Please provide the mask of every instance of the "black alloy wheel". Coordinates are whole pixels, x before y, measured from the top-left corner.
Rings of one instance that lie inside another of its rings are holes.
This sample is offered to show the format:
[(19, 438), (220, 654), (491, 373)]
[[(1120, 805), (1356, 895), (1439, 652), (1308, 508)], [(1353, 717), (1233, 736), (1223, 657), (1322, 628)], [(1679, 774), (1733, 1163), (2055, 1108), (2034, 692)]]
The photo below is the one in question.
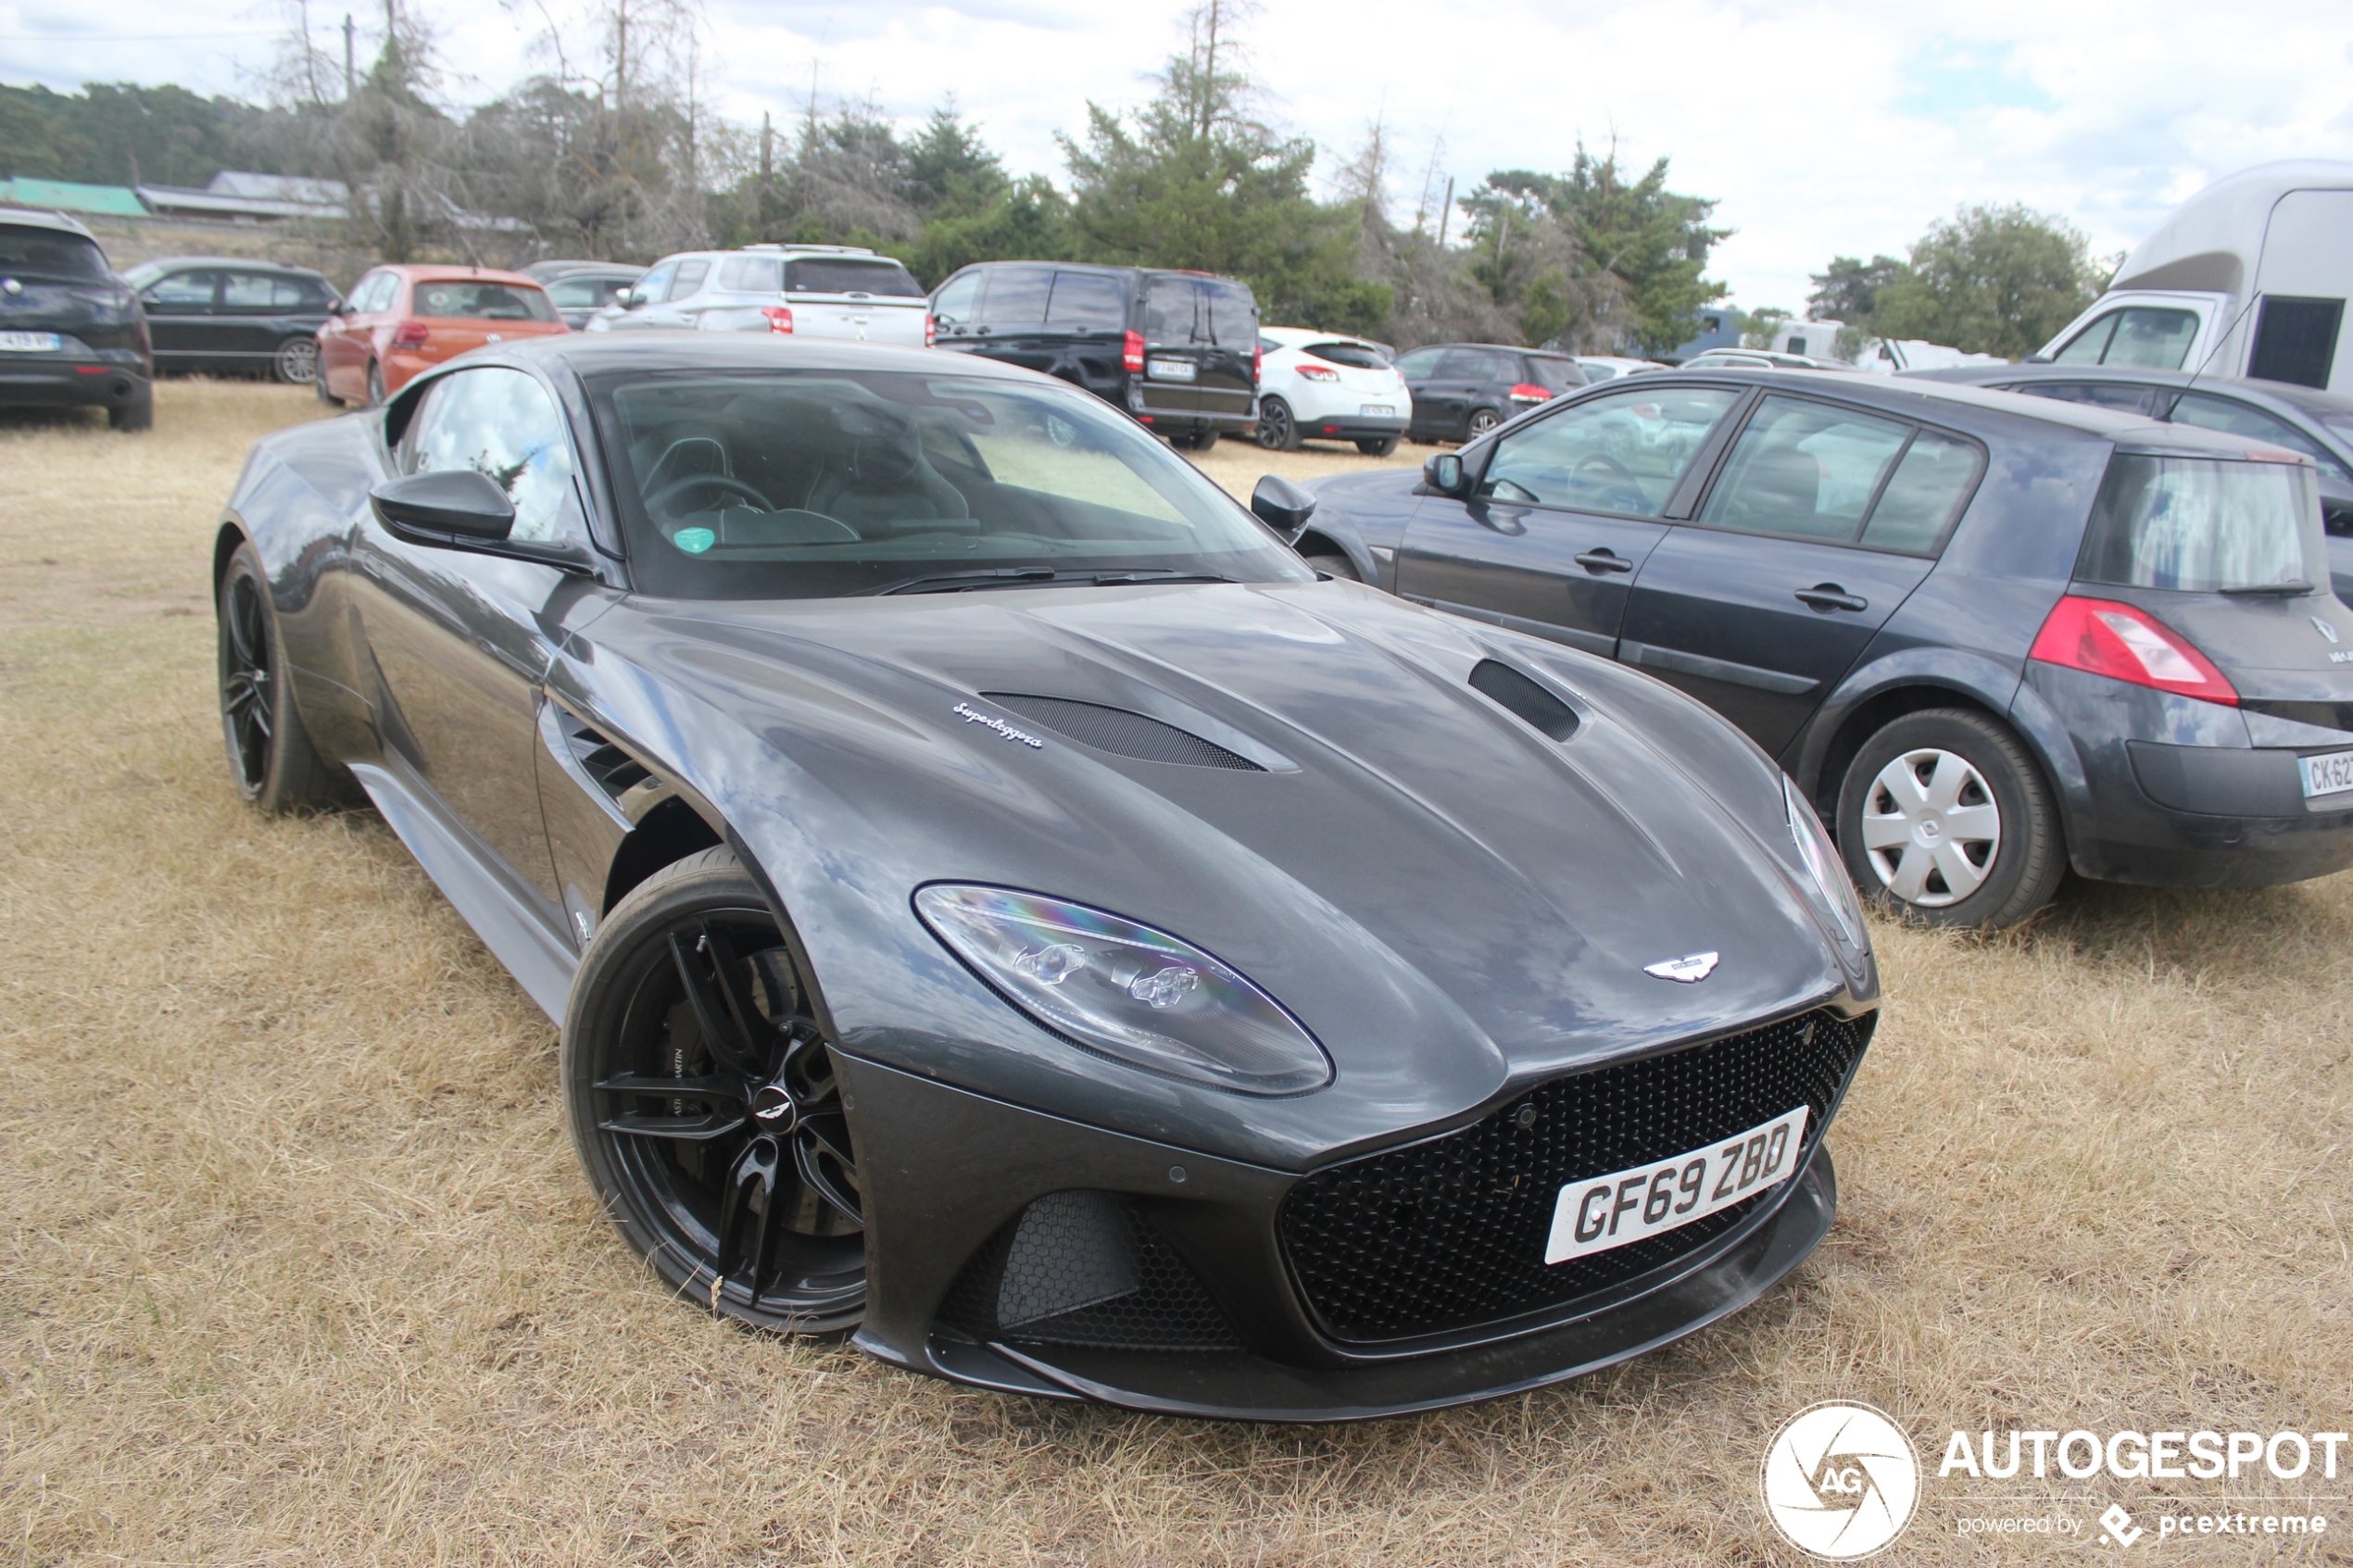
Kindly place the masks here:
[(218, 597), (220, 695), (223, 737), (233, 778), (244, 798), (271, 814), (328, 803), (337, 797), (331, 775), (314, 749), (300, 719), (286, 675), (266, 572), (253, 545), (245, 542), (236, 548), (222, 576)]
[(585, 954), (567, 1012), (561, 1051), (567, 1112), (574, 1141), (600, 1203), (628, 1243), (671, 1287), (703, 1308), (756, 1328), (812, 1335), (841, 1333), (860, 1322), (865, 1299), (865, 1250), (858, 1173), (848, 1124), (849, 1102), (813, 1007), (813, 993), (757, 884), (730, 849), (718, 847), (666, 868), (635, 889), (610, 914)]
[(1475, 440), (1490, 433), (1502, 422), (1501, 417), (1497, 411), (1491, 408), (1480, 408), (1472, 411), (1467, 421), (1467, 439)]
[(1302, 439), (1295, 418), (1285, 401), (1277, 396), (1262, 398), (1256, 424), (1256, 441), (1262, 448), (1272, 451), (1294, 451), (1300, 448)]

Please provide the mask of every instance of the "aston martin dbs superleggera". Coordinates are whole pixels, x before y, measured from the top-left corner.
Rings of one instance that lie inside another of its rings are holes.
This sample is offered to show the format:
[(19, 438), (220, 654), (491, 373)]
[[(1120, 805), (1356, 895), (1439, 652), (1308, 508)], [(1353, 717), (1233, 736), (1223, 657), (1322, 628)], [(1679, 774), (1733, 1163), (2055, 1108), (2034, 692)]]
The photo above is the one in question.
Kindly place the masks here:
[(596, 1195), (665, 1288), (698, 1308), (768, 1330), (840, 1335), (895, 1365), (1002, 1390), (1226, 1417), (1331, 1421), (1424, 1409), (1538, 1386), (1635, 1355), (1739, 1309), (1795, 1266), (1832, 1221), (1835, 1179), (1822, 1136), (1872, 1033), (1878, 980), (1854, 893), (1810, 810), (1757, 747), (1697, 703), (1632, 670), (1315, 575), (1290, 548), (1313, 500), (1269, 478), (1247, 511), (1139, 426), (1075, 387), (969, 356), (760, 336), (634, 334), (509, 344), (431, 370), (383, 408), (278, 433), (257, 445), (221, 522), (216, 554), (223, 727), (233, 779), (265, 810), (329, 802), (357, 784), (562, 1035), (563, 1107)]

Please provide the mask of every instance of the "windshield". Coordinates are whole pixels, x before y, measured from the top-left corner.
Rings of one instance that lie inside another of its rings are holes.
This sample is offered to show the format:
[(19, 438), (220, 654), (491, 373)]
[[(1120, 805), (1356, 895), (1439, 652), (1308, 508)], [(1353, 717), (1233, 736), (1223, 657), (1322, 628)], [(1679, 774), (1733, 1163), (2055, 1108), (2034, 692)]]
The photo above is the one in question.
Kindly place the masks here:
[(2246, 592), (2299, 583), (2321, 585), (2331, 582), (2314, 470), (2302, 463), (2197, 459), (2120, 454), (2113, 459), (2091, 519), (2076, 575), (2081, 582), (2192, 592)]
[(863, 293), (881, 297), (920, 298), (925, 292), (903, 266), (895, 260), (827, 257), (797, 257), (786, 263), (785, 289), (793, 293), (839, 294)]
[(557, 315), (546, 294), (536, 287), (460, 280), (427, 280), (416, 284), (411, 313), (420, 318), (555, 321)]
[(29, 277), (48, 281), (106, 281), (111, 275), (103, 254), (91, 240), (68, 232), (32, 226), (0, 225), (0, 275)]
[(881, 591), (943, 591), (1106, 574), (1205, 574), (1250, 582), (1311, 581), (1300, 560), (1222, 490), (1131, 421), (1086, 393), (947, 373), (815, 370), (613, 374), (589, 383), (618, 488), (634, 571), (648, 593), (687, 598), (801, 598)]

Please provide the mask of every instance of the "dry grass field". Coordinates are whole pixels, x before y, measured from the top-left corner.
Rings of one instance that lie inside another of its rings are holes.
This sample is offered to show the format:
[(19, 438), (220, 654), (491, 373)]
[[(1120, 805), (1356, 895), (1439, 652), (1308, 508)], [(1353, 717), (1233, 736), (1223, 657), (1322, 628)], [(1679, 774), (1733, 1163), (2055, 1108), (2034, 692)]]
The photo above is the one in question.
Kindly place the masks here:
[[(1952, 1427), (2347, 1429), (2353, 1398), (2353, 877), (2260, 893), (2184, 894), (2076, 886), (2031, 931), (1981, 941), (1881, 925), (1887, 1019), (1831, 1138), (1843, 1190), (1839, 1225), (1815, 1256), (1757, 1306), (1667, 1351), (1564, 1388), (1437, 1416), (1337, 1429), (1229, 1427), (974, 1394), (885, 1368), (844, 1348), (748, 1336), (661, 1296), (594, 1210), (559, 1123), (554, 1035), (371, 812), (267, 821), (238, 805), (220, 755), (206, 572), (213, 521), (253, 435), (316, 411), (300, 390), (167, 383), (151, 436), (116, 437), (96, 422), (0, 416), (0, 1561), (48, 1564), (666, 1563), (1319, 1568), (1370, 1565), (1794, 1563), (1758, 1510), (1755, 1468), (1771, 1430), (1811, 1400), (1859, 1397), (1895, 1413), (1935, 1462)], [(1921, 1515), (1888, 1561), (1931, 1564), (2042, 1561), (2049, 1549), (1957, 1536), (1957, 1486), (1929, 1480)], [(2334, 1504), (2324, 1538), (2175, 1544), (2158, 1555), (2184, 1562), (2353, 1562), (2353, 1509)], [(1266, 463), (1228, 443), (1211, 468), (1241, 489)], [(2090, 1484), (2086, 1514), (2149, 1485)], [(1361, 462), (1338, 451), (1284, 460), (1297, 473)]]

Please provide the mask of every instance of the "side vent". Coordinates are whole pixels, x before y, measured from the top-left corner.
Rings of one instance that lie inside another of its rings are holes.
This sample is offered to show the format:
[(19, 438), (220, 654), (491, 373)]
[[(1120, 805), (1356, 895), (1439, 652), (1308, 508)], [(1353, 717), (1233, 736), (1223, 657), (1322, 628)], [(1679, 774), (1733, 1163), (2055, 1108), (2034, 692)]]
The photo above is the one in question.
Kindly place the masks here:
[(1018, 694), (993, 692), (979, 694), (984, 700), (1014, 712), (1094, 749), (1139, 760), (1237, 771), (1265, 771), (1259, 764), (1181, 729), (1132, 711), (1084, 701)]
[(650, 776), (644, 767), (593, 729), (567, 714), (560, 717), (566, 742), (584, 770), (615, 800)]
[(1558, 742), (1569, 738), (1579, 725), (1576, 713), (1566, 703), (1525, 674), (1500, 661), (1489, 659), (1478, 662), (1470, 673), (1468, 684), (1549, 738)]

